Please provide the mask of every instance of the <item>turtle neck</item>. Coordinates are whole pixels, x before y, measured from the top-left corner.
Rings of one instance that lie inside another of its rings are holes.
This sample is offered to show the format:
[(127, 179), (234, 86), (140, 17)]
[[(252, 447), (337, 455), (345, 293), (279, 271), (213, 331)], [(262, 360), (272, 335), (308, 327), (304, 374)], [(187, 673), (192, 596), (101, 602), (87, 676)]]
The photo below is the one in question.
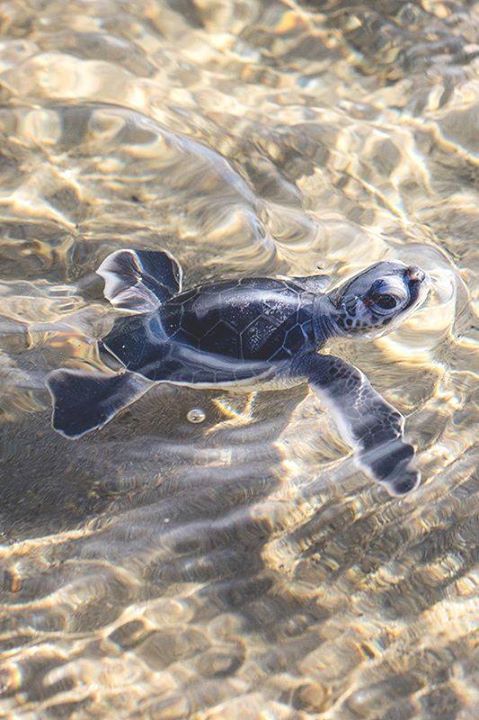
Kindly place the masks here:
[(334, 320), (337, 310), (333, 303), (327, 295), (316, 295), (313, 300), (313, 331), (315, 343), (318, 347), (324, 344), (330, 338), (342, 334)]

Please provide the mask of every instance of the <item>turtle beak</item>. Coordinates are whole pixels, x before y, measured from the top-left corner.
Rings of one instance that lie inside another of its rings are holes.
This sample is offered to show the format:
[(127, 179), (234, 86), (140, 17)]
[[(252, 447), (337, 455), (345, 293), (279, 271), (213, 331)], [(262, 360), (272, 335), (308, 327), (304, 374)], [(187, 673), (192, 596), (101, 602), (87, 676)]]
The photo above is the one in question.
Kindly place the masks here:
[(410, 283), (422, 283), (426, 279), (426, 275), (423, 270), (416, 266), (410, 266), (406, 269), (405, 273)]
[(428, 293), (429, 281), (429, 277), (422, 269), (414, 265), (412, 265), (407, 267), (404, 272), (407, 283), (408, 283), (411, 303), (410, 301), (410, 306), (416, 306), (424, 301)]

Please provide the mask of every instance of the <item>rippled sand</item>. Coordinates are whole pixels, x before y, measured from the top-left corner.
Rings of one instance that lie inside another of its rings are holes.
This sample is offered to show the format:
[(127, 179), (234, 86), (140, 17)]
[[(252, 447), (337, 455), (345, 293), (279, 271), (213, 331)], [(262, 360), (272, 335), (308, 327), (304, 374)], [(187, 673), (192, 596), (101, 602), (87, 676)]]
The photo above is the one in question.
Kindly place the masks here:
[[(476, 720), (479, 716), (479, 352), (479, 3), (474, 0), (321, 0), (135, 0), (6, 0), (0, 7), (0, 389), (1, 506), (0, 715), (11, 720), (57, 719), (334, 720)], [(435, 277), (429, 303), (392, 335), (372, 343), (334, 342), (334, 349), (363, 369), (377, 388), (407, 416), (406, 431), (418, 448), (424, 484), (405, 500), (392, 499), (358, 471), (326, 412), (305, 387), (247, 396), (166, 386), (151, 391), (101, 431), (73, 443), (52, 432), (45, 375), (57, 366), (99, 366), (94, 342), (111, 324), (114, 313), (102, 298), (102, 282), (93, 272), (109, 251), (128, 246), (169, 249), (184, 265), (187, 284), (227, 276), (326, 272), (338, 280), (381, 258), (418, 262)], [(204, 423), (191, 423), (186, 416), (195, 408), (205, 413)]]

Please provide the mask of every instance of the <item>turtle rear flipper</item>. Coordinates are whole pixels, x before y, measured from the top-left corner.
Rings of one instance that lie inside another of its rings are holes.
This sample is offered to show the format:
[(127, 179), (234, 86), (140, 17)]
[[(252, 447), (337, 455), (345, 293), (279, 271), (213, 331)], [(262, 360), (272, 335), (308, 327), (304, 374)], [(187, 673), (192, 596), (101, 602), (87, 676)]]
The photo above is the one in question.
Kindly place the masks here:
[(67, 438), (77, 438), (108, 423), (118, 412), (136, 400), (151, 387), (151, 382), (130, 372), (110, 376), (97, 373), (85, 373), (80, 371), (61, 369), (51, 373), (46, 381), (53, 400), (52, 424), (54, 429)]
[(173, 295), (179, 292), (181, 285), (182, 270), (176, 260), (167, 251), (149, 251), (125, 249), (111, 253), (102, 263), (96, 272), (105, 280), (104, 295), (115, 307), (139, 313), (146, 313), (151, 312)]

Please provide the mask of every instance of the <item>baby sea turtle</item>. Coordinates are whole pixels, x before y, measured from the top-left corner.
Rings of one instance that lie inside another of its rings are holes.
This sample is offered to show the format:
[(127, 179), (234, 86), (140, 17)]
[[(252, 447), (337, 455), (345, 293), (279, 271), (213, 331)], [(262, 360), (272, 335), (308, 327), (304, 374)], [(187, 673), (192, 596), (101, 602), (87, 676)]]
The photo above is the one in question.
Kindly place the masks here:
[(358, 463), (372, 478), (384, 484), (391, 494), (402, 495), (417, 487), (420, 473), (413, 467), (414, 448), (403, 440), (403, 417), (374, 390), (362, 372), (336, 356), (317, 353), (330, 337), (371, 338), (391, 330), (426, 298), (428, 281), (425, 273), (417, 267), (389, 261), (376, 263), (330, 292), (324, 292), (328, 279), (323, 276), (226, 280), (181, 292), (182, 271), (176, 260), (167, 252), (126, 249), (109, 254), (96, 272), (105, 280), (104, 296), (116, 307), (131, 313), (116, 320), (109, 334), (98, 342), (100, 351), (108, 365), (116, 364), (115, 374), (89, 373), (61, 368), (51, 373), (47, 382), (53, 398), (53, 428), (68, 438), (77, 438), (108, 423), (117, 413), (144, 394), (154, 383), (167, 382), (185, 386), (276, 389), (305, 382), (326, 402), (344, 439), (355, 449)]

